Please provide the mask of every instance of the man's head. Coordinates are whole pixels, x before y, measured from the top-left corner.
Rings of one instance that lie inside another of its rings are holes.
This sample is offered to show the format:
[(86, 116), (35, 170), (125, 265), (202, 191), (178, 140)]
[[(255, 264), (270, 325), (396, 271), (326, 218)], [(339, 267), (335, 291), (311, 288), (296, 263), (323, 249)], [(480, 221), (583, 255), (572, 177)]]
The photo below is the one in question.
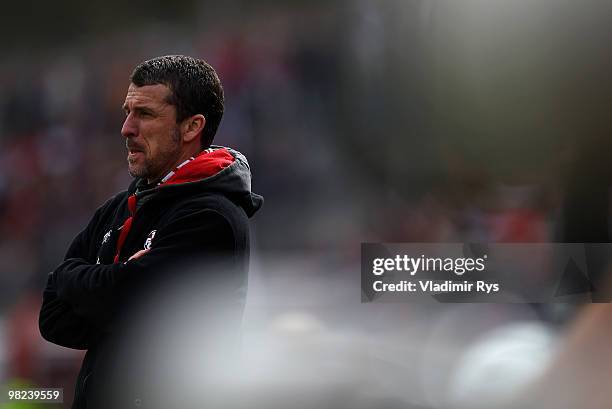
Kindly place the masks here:
[(131, 82), (124, 105), (126, 117), (121, 134), (126, 137), (129, 170), (132, 176), (146, 178), (151, 181), (161, 177), (185, 159), (210, 146), (223, 114), (223, 91), (218, 77), (213, 68), (204, 61), (185, 56), (165, 56), (146, 61), (136, 67), (130, 78)]

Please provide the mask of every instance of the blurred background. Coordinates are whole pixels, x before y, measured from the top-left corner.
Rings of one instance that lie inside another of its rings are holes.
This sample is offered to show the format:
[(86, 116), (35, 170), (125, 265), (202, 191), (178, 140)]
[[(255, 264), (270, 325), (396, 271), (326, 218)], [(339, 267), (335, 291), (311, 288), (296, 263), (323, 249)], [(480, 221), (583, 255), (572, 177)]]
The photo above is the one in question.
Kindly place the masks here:
[[(253, 171), (253, 190), (266, 198), (265, 205), (252, 221), (252, 264), (245, 320), (245, 344), (256, 363), (266, 354), (271, 389), (302, 392), (304, 407), (448, 408), (505, 405), (544, 379), (583, 368), (585, 382), (608, 377), (610, 366), (592, 369), (597, 357), (611, 355), (604, 343), (597, 343), (578, 359), (574, 351), (610, 332), (612, 312), (604, 306), (550, 305), (360, 304), (360, 242), (609, 242), (610, 226), (610, 169), (608, 157), (612, 143), (612, 1), (521, 0), (233, 1), (89, 1), (4, 3), (0, 21), (3, 50), (0, 60), (0, 378), (6, 384), (64, 387), (68, 407), (82, 353), (46, 343), (38, 334), (37, 319), (45, 276), (61, 261), (69, 243), (106, 199), (129, 185), (121, 126), (123, 119), (122, 105), (132, 69), (143, 60), (165, 54), (186, 54), (208, 60), (219, 72), (226, 94), (226, 112), (214, 143), (235, 147), (248, 157)], [(542, 403), (568, 386), (559, 379), (556, 390), (538, 397)], [(603, 387), (580, 396), (599, 396), (607, 390)], [(282, 345), (272, 353), (259, 346)]]

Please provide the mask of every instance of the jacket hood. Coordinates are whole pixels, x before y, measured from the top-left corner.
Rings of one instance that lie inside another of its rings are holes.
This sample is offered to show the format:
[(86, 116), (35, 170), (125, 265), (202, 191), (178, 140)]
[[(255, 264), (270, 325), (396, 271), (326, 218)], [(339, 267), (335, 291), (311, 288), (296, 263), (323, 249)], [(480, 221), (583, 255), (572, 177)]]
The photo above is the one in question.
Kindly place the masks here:
[(225, 196), (237, 205), (243, 208), (249, 218), (263, 205), (263, 197), (251, 191), (251, 173), (247, 159), (242, 153), (227, 147), (213, 145), (194, 158), (180, 165), (162, 179), (160, 183), (153, 187), (147, 186), (145, 179), (138, 179), (130, 187), (129, 192), (135, 191), (139, 205), (159, 195), (187, 194), (194, 195), (214, 192)]

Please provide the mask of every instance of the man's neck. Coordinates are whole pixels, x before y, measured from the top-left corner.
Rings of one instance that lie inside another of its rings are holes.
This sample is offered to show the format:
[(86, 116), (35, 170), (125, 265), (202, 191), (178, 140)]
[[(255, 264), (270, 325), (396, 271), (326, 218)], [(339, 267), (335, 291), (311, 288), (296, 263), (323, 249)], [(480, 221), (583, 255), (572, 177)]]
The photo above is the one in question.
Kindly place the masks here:
[(202, 151), (198, 149), (192, 149), (186, 151), (182, 153), (178, 160), (174, 162), (174, 164), (163, 172), (162, 174), (157, 177), (153, 178), (147, 178), (147, 184), (150, 185), (156, 184), (172, 171), (184, 162), (193, 157), (195, 157)]

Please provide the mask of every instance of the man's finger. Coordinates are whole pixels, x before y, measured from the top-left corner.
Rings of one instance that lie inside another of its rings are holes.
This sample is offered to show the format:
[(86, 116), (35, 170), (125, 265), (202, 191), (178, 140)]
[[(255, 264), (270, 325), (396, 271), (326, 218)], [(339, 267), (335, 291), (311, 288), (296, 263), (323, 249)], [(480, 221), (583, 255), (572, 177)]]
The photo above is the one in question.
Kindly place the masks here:
[(133, 259), (136, 259), (147, 253), (150, 250), (148, 249), (142, 249), (144, 250), (140, 250), (131, 256), (128, 260), (129, 261)]

